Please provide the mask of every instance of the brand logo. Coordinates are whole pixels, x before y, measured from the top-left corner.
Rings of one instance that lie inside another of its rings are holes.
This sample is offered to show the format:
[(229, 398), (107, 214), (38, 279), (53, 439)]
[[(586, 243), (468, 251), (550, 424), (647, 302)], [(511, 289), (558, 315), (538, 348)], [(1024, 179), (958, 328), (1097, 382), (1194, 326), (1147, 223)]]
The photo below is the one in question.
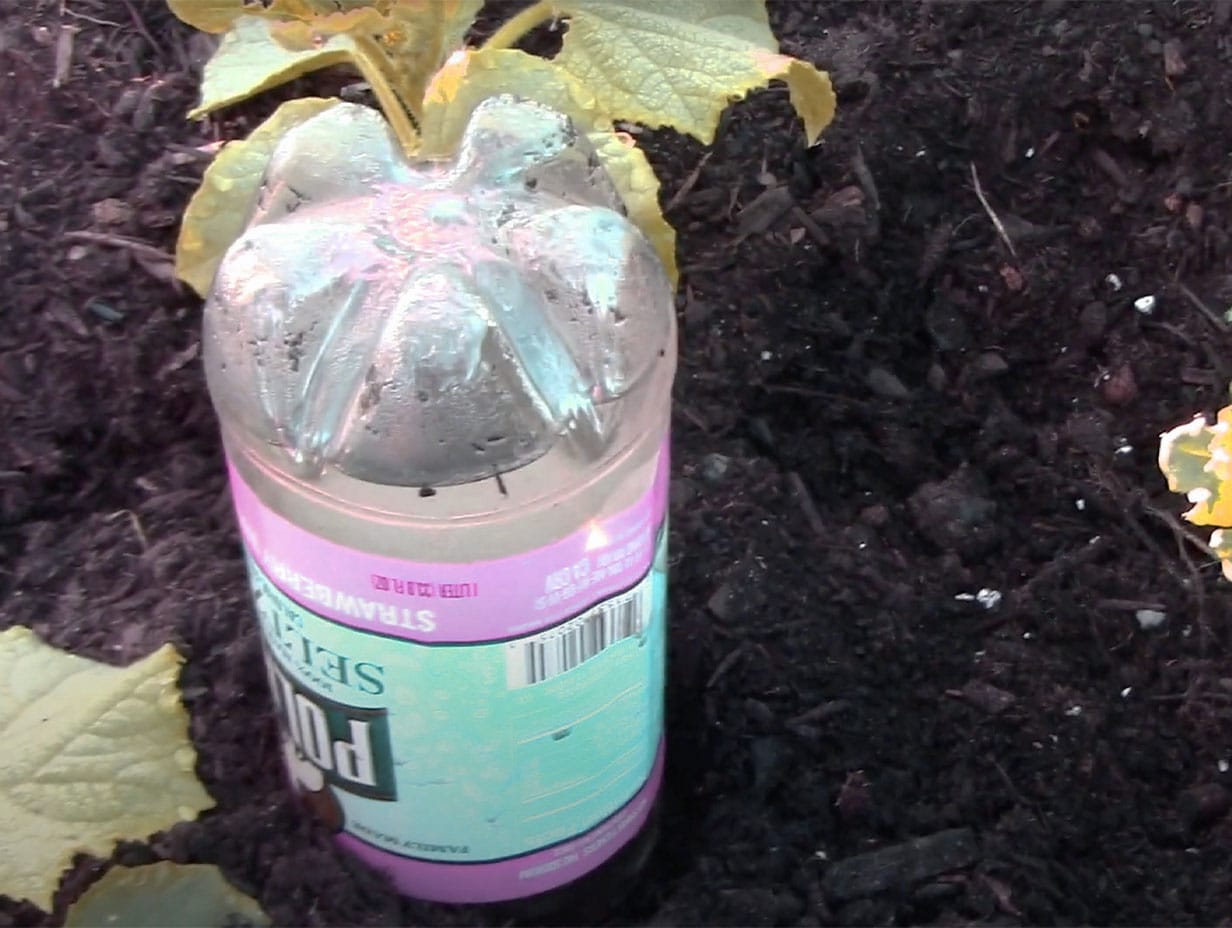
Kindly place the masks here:
[(380, 696), (384, 691), (383, 666), (373, 662), (360, 660), (317, 642), (309, 628), (318, 617), (296, 606), (275, 587), (250, 558), (249, 569), (254, 604), (268, 646), (284, 661), (293, 667), (317, 689), (333, 694), (346, 687), (368, 696)]
[(302, 687), (267, 652), (266, 662), (276, 712), (280, 726), (305, 758), (321, 771), (327, 782), (339, 789), (370, 799), (388, 801), (397, 799), (386, 709), (354, 707), (333, 701)]

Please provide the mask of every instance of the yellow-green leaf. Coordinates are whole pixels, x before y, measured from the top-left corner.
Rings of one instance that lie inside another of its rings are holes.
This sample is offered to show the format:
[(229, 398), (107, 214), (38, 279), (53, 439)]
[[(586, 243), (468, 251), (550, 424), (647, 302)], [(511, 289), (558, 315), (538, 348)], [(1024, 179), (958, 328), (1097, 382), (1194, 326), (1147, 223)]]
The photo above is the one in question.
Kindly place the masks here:
[(437, 63), (437, 69), (455, 51), (463, 46), (466, 34), (484, 4), (484, 0), (422, 0), (435, 15), (440, 36), (440, 57)]
[(215, 866), (202, 864), (181, 865), (166, 860), (137, 867), (114, 867), (88, 889), (66, 912), (65, 928), (97, 928), (110, 925), (125, 928), (226, 928), (239, 922), (260, 926), (270, 925), (270, 919), (255, 900), (235, 889)]
[(1189, 500), (1195, 504), (1190, 510), (1183, 514), (1186, 519), (1196, 525), (1232, 526), (1232, 498), (1224, 488), (1220, 491), (1209, 497), (1203, 495), (1199, 492), (1189, 494)]
[(784, 55), (771, 53), (753, 53), (753, 59), (768, 80), (779, 79), (785, 82), (789, 91), (789, 100), (803, 121), (807, 143), (811, 147), (834, 118), (836, 107), (836, 100), (828, 74), (817, 69), (814, 65)]
[(205, 69), (201, 104), (189, 115), (199, 116), (316, 69), (343, 63), (353, 64), (372, 85), (389, 117), (397, 126), (403, 108), (417, 115), (428, 79), (460, 45), (483, 0), (275, 0), (268, 7), (239, 0), (168, 0), (181, 19), (208, 31), (228, 33)]
[(422, 155), (439, 159), (453, 155), (474, 109), (485, 99), (505, 92), (547, 106), (571, 119), (579, 131), (586, 132), (621, 197), (629, 215), (654, 245), (674, 286), (678, 277), (675, 256), (675, 233), (662, 214), (658, 198), (659, 182), (643, 152), (612, 131), (610, 122), (599, 114), (594, 94), (553, 63), (514, 49), (479, 49), (457, 54), (437, 73), (426, 91), (421, 128)]
[(1159, 466), (1167, 479), (1169, 490), (1186, 493), (1195, 488), (1202, 487), (1212, 492), (1218, 488), (1218, 479), (1206, 470), (1211, 458), (1210, 446), (1213, 435), (1203, 416), (1198, 415), (1189, 422), (1161, 434), (1159, 457)]
[(258, 195), (260, 183), (271, 154), (280, 139), (294, 127), (341, 102), (331, 98), (305, 98), (284, 103), (246, 139), (229, 143), (219, 153), (206, 171), (201, 185), (190, 200), (183, 217), (176, 250), (176, 275), (203, 297), (208, 293), (224, 253), (245, 229)]
[(0, 845), (0, 893), (49, 909), (61, 874), (78, 852), (106, 857), (119, 840), (141, 840), (180, 821), (189, 820), (215, 805), (194, 774), (196, 754), (187, 733), (188, 719), (176, 686), (181, 658), (170, 644), (128, 667), (118, 668), (63, 652), (43, 643), (26, 627), (13, 627), (0, 635), (0, 728), (9, 747), (0, 754), (0, 817), (5, 833)]
[(351, 36), (345, 34), (335, 35), (318, 48), (304, 51), (292, 51), (279, 44), (270, 32), (276, 24), (264, 18), (253, 16), (241, 16), (235, 20), (232, 28), (225, 35), (204, 69), (201, 102), (188, 115), (196, 118), (222, 107), (235, 103), (315, 70), (344, 63), (354, 63), (357, 57), (355, 43)]
[(610, 122), (599, 113), (594, 93), (550, 61), (517, 50), (501, 49), (482, 49), (458, 52), (433, 77), (425, 92), (421, 126), (421, 153), (427, 158), (445, 158), (454, 153), (474, 109), (487, 98), (502, 94), (509, 94), (542, 104), (570, 118), (580, 132), (610, 127)]
[(763, 0), (718, 0), (669, 3), (658, 0), (562, 0), (556, 5), (569, 19), (569, 28), (554, 62), (595, 93), (601, 112), (613, 121), (628, 120), (655, 127), (668, 125), (708, 143), (712, 142), (721, 113), (732, 102), (777, 78), (788, 82), (792, 104), (804, 119), (809, 145), (833, 118), (835, 102), (829, 78), (810, 64), (778, 54), (778, 45), (769, 27)]
[(1217, 529), (1212, 533), (1209, 544), (1213, 552), (1221, 561), (1224, 578), (1232, 581), (1232, 533), (1224, 529)]
[(1208, 426), (1202, 416), (1198, 417), (1161, 435), (1159, 454), (1159, 465), (1172, 491), (1184, 494), (1194, 506), (1183, 516), (1193, 524), (1232, 527), (1232, 407), (1226, 407), (1217, 413), (1216, 424)]
[(168, 6), (174, 15), (187, 24), (203, 31), (216, 34), (227, 31), (238, 17), (245, 15), (252, 15), (262, 9), (262, 4), (257, 0), (167, 0)]
[(482, 0), (403, 0), (390, 9), (391, 27), (380, 37), (380, 44), (392, 82), (411, 110), (418, 113), (428, 84), (436, 71), (441, 68), (452, 53), (461, 47), (466, 33), (482, 5)]
[(676, 260), (676, 232), (663, 215), (659, 200), (660, 184), (643, 151), (634, 145), (629, 137), (609, 131), (589, 132), (589, 138), (626, 206), (629, 219), (637, 225), (650, 241), (658, 254), (674, 289), (678, 282), (678, 270)]
[[(395, 3), (403, 3), (409, 0), (306, 0), (207, 0), (166, 0), (170, 9), (182, 21), (206, 32), (219, 33), (227, 31), (240, 16), (257, 16), (280, 21), (307, 20), (340, 12), (373, 7), (384, 9)], [(419, 0), (419, 2), (432, 2), (432, 0)]]
[(372, 7), (364, 7), (343, 12), (339, 11), (306, 19), (294, 19), (271, 24), (269, 33), (272, 38), (289, 51), (313, 51), (335, 36), (349, 34), (353, 36), (384, 33), (391, 25), (391, 20)]

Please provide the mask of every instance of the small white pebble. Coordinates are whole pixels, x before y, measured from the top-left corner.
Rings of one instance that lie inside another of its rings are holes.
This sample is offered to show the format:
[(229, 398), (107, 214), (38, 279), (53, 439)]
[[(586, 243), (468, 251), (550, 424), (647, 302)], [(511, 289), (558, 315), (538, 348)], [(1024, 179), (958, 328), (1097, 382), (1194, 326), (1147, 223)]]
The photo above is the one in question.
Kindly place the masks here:
[(1078, 511), (1084, 511), (1086, 506), (1085, 500), (1080, 498), (1075, 501), (1075, 506)]
[(1125, 686), (1120, 692), (1120, 696), (1123, 698), (1127, 698), (1132, 692), (1132, 686)]
[(1080, 716), (1083, 711), (1081, 705), (1073, 705), (1065, 710), (1065, 715), (1068, 717), (1075, 717)]
[(1229, 771), (1230, 767), (1229, 761), (1226, 759), (1220, 759), (1217, 763), (1217, 768), (1220, 773), (1226, 773)]
[(999, 591), (985, 588), (981, 588), (976, 594), (975, 599), (987, 610), (991, 610), (997, 607), (1000, 603), (1002, 599), (1002, 595)]
[(1026, 158), (1029, 159), (1033, 158), (1035, 154), (1035, 147), (1031, 147), (1026, 150), (1025, 155)]
[(1189, 638), (1192, 634), (1192, 625), (1185, 625), (1182, 630), (1182, 636), (1185, 638)]
[(762, 351), (760, 356), (762, 361), (769, 361), (774, 357), (773, 352), (768, 350)]
[(1001, 603), (1002, 595), (999, 591), (983, 588), (974, 594), (968, 593), (955, 594), (954, 599), (958, 601), (969, 602), (977, 602), (986, 609), (991, 610)]
[(1126, 442), (1119, 445), (1116, 449), (1115, 453), (1119, 455), (1126, 455), (1132, 453), (1134, 449), (1132, 445)]
[(1135, 310), (1142, 314), (1149, 314), (1153, 312), (1156, 306), (1156, 297), (1153, 295), (1145, 295), (1133, 301), (1133, 305)]
[(1116, 273), (1111, 273), (1106, 276), (1105, 281), (1114, 291), (1118, 291), (1122, 289), (1123, 283), (1120, 277)]
[(1155, 628), (1161, 625), (1166, 619), (1166, 614), (1162, 611), (1151, 609), (1140, 609), (1135, 612), (1135, 618), (1142, 629), (1147, 630)]
[(1029, 631), (1025, 631), (1021, 637), (1025, 640), (1032, 640), (1034, 637), (1033, 633)]

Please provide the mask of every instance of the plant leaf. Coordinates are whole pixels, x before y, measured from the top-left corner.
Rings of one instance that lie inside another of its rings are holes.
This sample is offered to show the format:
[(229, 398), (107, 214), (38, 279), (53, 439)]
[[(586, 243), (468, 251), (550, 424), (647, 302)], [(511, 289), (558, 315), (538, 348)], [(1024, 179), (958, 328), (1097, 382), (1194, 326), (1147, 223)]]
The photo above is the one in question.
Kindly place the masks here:
[(391, 25), (391, 20), (373, 7), (361, 7), (343, 12), (337, 11), (307, 18), (299, 18), (280, 21), (270, 24), (269, 35), (282, 47), (291, 51), (314, 51), (328, 40), (340, 35), (351, 34), (383, 34)]
[(441, 67), (453, 52), (463, 47), (466, 34), (484, 4), (484, 0), (420, 0), (436, 15), (441, 38), (440, 42), (441, 52), (434, 71)]
[(271, 924), (270, 919), (255, 900), (233, 888), (216, 866), (201, 864), (183, 865), (167, 861), (136, 867), (112, 867), (67, 910), (64, 928), (94, 928), (111, 924), (128, 928), (224, 928), (241, 920), (252, 925), (265, 926)]
[(545, 105), (569, 117), (579, 131), (586, 132), (621, 197), (630, 218), (650, 240), (659, 255), (674, 287), (679, 279), (675, 259), (675, 233), (662, 214), (658, 198), (659, 182), (643, 152), (612, 130), (610, 123), (599, 111), (594, 94), (550, 61), (510, 49), (477, 49), (455, 55), (433, 78), (425, 93), (421, 128), (422, 154), (426, 157), (445, 158), (454, 153), (475, 107), (491, 96), (506, 93)]
[(425, 92), (421, 128), (421, 153), (427, 158), (447, 158), (455, 152), (473, 111), (480, 103), (492, 96), (508, 94), (542, 104), (570, 118), (578, 130), (587, 132), (600, 128), (610, 128), (610, 122), (599, 113), (596, 98), (590, 90), (550, 61), (517, 50), (501, 49), (477, 49), (456, 54), (434, 75)]
[(205, 32), (216, 34), (226, 32), (237, 18), (244, 15), (258, 15), (263, 8), (261, 4), (252, 0), (167, 0), (168, 7), (175, 16), (185, 23)]
[(194, 774), (196, 753), (187, 735), (188, 717), (175, 687), (181, 658), (170, 644), (123, 669), (62, 652), (40, 641), (29, 628), (17, 626), (0, 634), (0, 726), (10, 747), (0, 754), (0, 818), (6, 832), (0, 846), (0, 893), (49, 909), (61, 874), (78, 852), (106, 857), (118, 840), (142, 839), (177, 822), (191, 819), (215, 805)]
[(315, 70), (343, 63), (353, 63), (357, 57), (355, 43), (350, 35), (342, 34), (332, 36), (318, 48), (302, 51), (292, 51), (279, 44), (272, 32), (276, 24), (262, 17), (242, 16), (235, 20), (232, 29), (226, 33), (204, 69), (201, 101), (189, 114), (189, 118), (197, 118), (222, 107), (235, 103)]
[(277, 23), (271, 27), (270, 34), (284, 49), (301, 52), (321, 48), (337, 35), (347, 35), (355, 42), (367, 60), (394, 92), (404, 108), (418, 115), (427, 83), (451, 53), (461, 45), (468, 29), (482, 5), (482, 0), (380, 0), (370, 4), (355, 4), (354, 8), (342, 12), (336, 9)]
[(1214, 425), (1208, 426), (1202, 415), (1161, 435), (1159, 457), (1159, 466), (1166, 477), (1170, 490), (1185, 494), (1193, 506), (1183, 517), (1194, 524), (1232, 527), (1232, 406), (1219, 411)]
[(1224, 529), (1216, 529), (1211, 535), (1209, 544), (1213, 552), (1222, 561), (1222, 572), (1225, 579), (1232, 580), (1232, 533)]
[(281, 21), (306, 20), (352, 10), (376, 8), (383, 9), (400, 0), (297, 0), (190, 0), (167, 0), (168, 5), (174, 15), (187, 24), (206, 32), (221, 33), (230, 29), (241, 16), (258, 17)]
[(663, 215), (659, 200), (660, 183), (643, 151), (626, 135), (600, 130), (589, 133), (589, 138), (626, 206), (628, 218), (638, 226), (651, 242), (663, 264), (673, 288), (677, 286), (679, 277), (676, 259), (676, 232)]
[(569, 28), (554, 62), (595, 93), (601, 111), (613, 121), (630, 120), (652, 127), (670, 126), (711, 144), (722, 112), (732, 102), (777, 78), (787, 82), (792, 103), (804, 119), (807, 141), (811, 145), (834, 116), (835, 100), (828, 76), (810, 64), (780, 54), (766, 15), (764, 0), (711, 0), (707, 2), (665, 3), (660, 0), (562, 0), (557, 6), (569, 19)]
[(245, 140), (228, 143), (219, 153), (206, 171), (200, 186), (191, 199), (183, 217), (176, 250), (176, 275), (203, 297), (207, 295), (223, 256), (232, 243), (243, 233), (257, 199), (260, 184), (271, 154), (281, 137), (292, 128), (341, 102), (330, 98), (306, 98), (285, 102)]
[(453, 52), (461, 47), (467, 31), (483, 4), (483, 0), (404, 0), (390, 8), (391, 27), (382, 37), (380, 43), (396, 88), (413, 111), (419, 112), (429, 82)]

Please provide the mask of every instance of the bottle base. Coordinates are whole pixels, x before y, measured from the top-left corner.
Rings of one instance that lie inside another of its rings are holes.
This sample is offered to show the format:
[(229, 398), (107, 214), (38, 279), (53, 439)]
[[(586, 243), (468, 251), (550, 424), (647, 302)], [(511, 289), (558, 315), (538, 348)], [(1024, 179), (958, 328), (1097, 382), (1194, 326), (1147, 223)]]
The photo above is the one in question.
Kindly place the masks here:
[(550, 926), (559, 925), (597, 924), (609, 919), (617, 907), (629, 897), (646, 867), (657, 844), (660, 832), (662, 798), (657, 796), (644, 824), (637, 834), (608, 860), (591, 872), (563, 886), (525, 898), (465, 907), (484, 915), (501, 924)]

